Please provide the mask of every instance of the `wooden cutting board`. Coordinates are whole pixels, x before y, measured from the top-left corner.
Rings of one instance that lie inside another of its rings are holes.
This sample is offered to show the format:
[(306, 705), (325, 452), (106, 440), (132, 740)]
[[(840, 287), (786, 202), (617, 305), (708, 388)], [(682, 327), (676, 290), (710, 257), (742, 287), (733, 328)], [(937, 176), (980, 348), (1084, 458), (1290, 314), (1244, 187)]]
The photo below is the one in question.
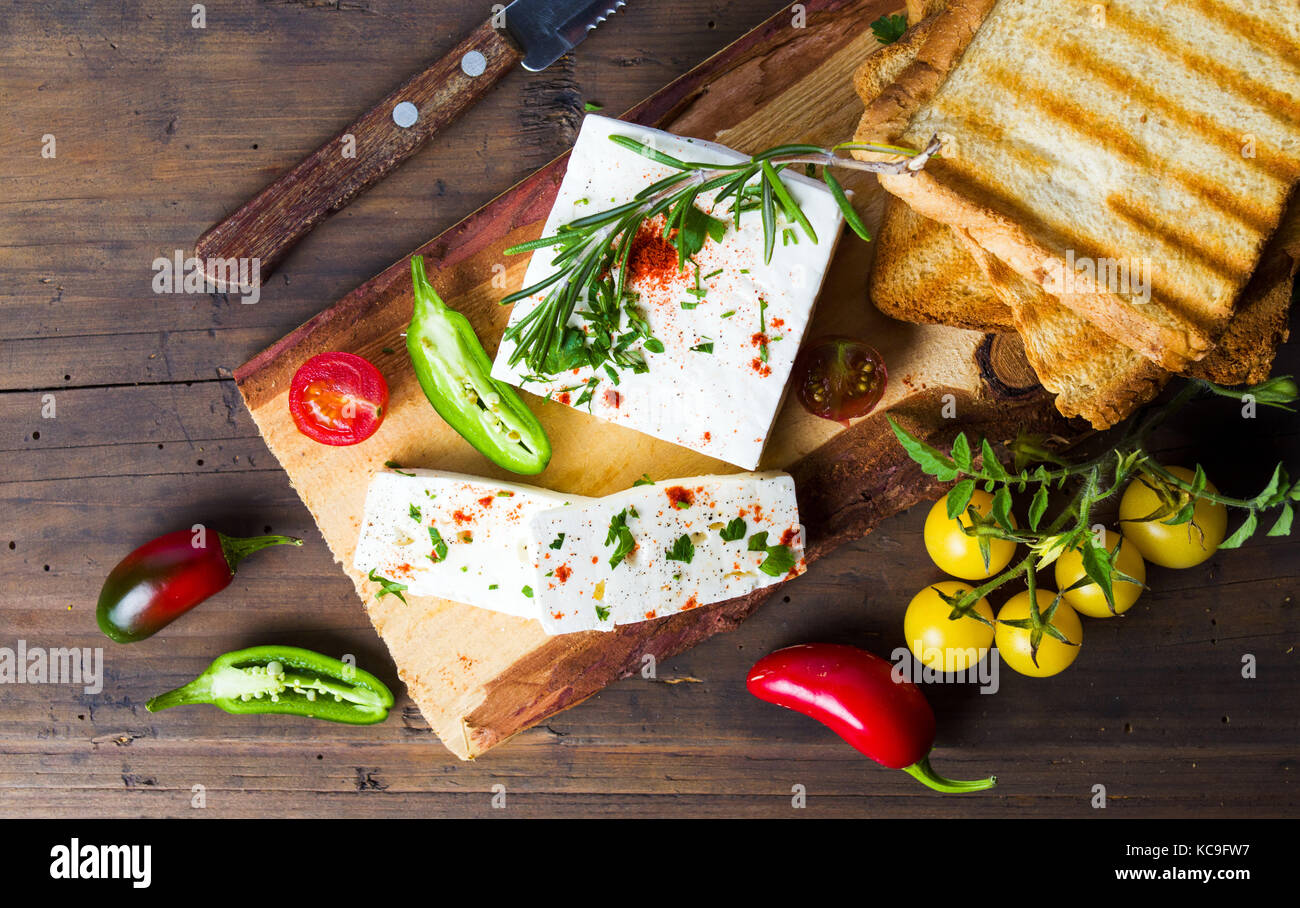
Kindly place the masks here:
[[(408, 363), (402, 334), (413, 308), (406, 256), (237, 370), (236, 382), (257, 425), (357, 589), (411, 696), (445, 745), (460, 758), (470, 759), (621, 678), (738, 624), (766, 598), (766, 593), (612, 631), (547, 637), (536, 623), (433, 598), (374, 599), (375, 587), (350, 567), (369, 477), (386, 462), (508, 478), (449, 429), (427, 403)], [(865, 292), (873, 247), (846, 233), (837, 252), (808, 337), (839, 332), (869, 339), (885, 356), (891, 381), (878, 411), (849, 427), (810, 416), (791, 397), (780, 415), (761, 467), (790, 470), (796, 480), (810, 563), (840, 543), (869, 532), (880, 520), (942, 491), (908, 461), (883, 420), (886, 408), (915, 432), (942, 442), (963, 429), (1005, 440), (1019, 427), (1054, 427), (1054, 411), (1012, 339), (890, 321), (871, 308)], [(630, 111), (623, 119), (752, 151), (789, 141), (831, 145), (851, 137), (862, 108), (852, 88), (852, 71), (878, 46), (868, 24), (894, 7), (897, 0), (812, 0), (785, 10)], [(561, 157), (421, 248), (432, 281), (449, 304), (468, 315), (492, 355), (509, 315), (497, 300), (520, 286), (528, 256), (506, 257), (502, 250), (539, 235), (568, 162)], [(593, 418), (575, 409), (524, 395), (548, 431), (555, 452), (549, 469), (531, 482), (571, 494), (602, 495), (627, 487), (645, 472), (657, 479), (737, 470), (729, 465)], [(328, 350), (354, 351), (379, 367), (390, 384), (390, 410), (379, 432), (350, 449), (318, 445), (297, 432), (287, 410), (287, 393), (294, 371), (311, 356)], [(842, 176), (869, 225), (878, 221), (884, 198), (872, 175)]]

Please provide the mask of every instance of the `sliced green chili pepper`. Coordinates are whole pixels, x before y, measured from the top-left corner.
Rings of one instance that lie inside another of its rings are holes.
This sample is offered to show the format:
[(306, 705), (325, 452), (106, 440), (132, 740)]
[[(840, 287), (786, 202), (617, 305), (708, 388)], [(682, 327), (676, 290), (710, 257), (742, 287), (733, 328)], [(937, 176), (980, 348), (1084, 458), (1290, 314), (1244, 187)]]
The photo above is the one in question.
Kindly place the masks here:
[(411, 257), (414, 292), (414, 314), (407, 330), (407, 348), (419, 383), (438, 414), (470, 444), (496, 464), (518, 474), (537, 474), (546, 468), (551, 455), (551, 446), (543, 428), (513, 388), (490, 377), (491, 363), (466, 316), (447, 307), (427, 279), (422, 256)]
[(155, 712), (175, 706), (193, 704), (212, 704), (231, 714), (288, 714), (358, 725), (372, 724), (383, 721), (394, 701), (390, 691), (376, 676), (336, 659), (302, 648), (282, 646), (260, 646), (222, 654), (200, 675), (188, 684), (148, 700), (146, 710)]

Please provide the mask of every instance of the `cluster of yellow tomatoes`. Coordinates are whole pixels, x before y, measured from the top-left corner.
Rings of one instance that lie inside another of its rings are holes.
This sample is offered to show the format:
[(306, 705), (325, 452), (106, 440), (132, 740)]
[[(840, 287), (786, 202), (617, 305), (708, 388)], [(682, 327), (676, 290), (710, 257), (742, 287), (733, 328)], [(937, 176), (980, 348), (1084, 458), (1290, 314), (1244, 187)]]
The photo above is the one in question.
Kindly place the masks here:
[[(908, 647), (917, 659), (934, 670), (946, 672), (966, 671), (996, 645), (1002, 661), (1018, 673), (1043, 678), (1063, 671), (1076, 659), (1084, 636), (1080, 614), (1096, 619), (1113, 616), (1102, 590), (1095, 582), (1070, 589), (1086, 577), (1081, 550), (1074, 549), (1061, 553), (1055, 563), (1055, 580), (1062, 597), (1048, 623), (1070, 642), (1065, 644), (1048, 633), (1042, 633), (1035, 659), (1031, 651), (1031, 628), (1012, 625), (1030, 618), (1030, 595), (1027, 589), (1009, 598), (995, 616), (987, 599), (980, 599), (971, 610), (985, 620), (967, 614), (952, 620), (952, 608), (938, 593), (954, 596), (973, 590), (973, 586), (952, 579), (929, 586), (911, 599), (903, 622)], [(1170, 568), (1188, 568), (1204, 562), (1217, 550), (1226, 532), (1227, 514), (1224, 505), (1198, 497), (1192, 522), (1174, 526), (1146, 518), (1160, 510), (1159, 493), (1140, 479), (1133, 480), (1125, 490), (1119, 508), (1120, 534), (1106, 528), (1104, 545), (1109, 552), (1119, 546), (1113, 562), (1116, 571), (1136, 581), (1121, 580), (1116, 573), (1112, 587), (1115, 615), (1131, 608), (1144, 590), (1147, 562)], [(971, 525), (968, 514), (959, 520), (948, 517), (946, 496), (932, 507), (924, 527), (926, 550), (939, 569), (954, 577), (981, 582), (1000, 573), (1011, 563), (1018, 545), (1014, 541), (991, 538), (988, 565), (984, 562), (977, 539), (962, 532)], [(1046, 615), (1059, 594), (1040, 585), (1036, 590), (1039, 615)], [(977, 489), (969, 504), (982, 516), (988, 515), (993, 496)], [(1194, 472), (1175, 466), (1169, 472), (1190, 483)], [(1213, 485), (1206, 483), (1207, 493), (1218, 494)]]

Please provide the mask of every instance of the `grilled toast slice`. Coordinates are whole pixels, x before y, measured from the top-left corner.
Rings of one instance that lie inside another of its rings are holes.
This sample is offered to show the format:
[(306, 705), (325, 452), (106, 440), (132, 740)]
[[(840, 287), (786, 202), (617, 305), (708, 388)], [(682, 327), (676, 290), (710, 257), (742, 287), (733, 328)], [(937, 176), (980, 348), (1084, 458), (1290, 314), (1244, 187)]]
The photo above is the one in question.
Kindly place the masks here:
[[(899, 200), (890, 198), (881, 227), (870, 289), (876, 306), (893, 317), (915, 322), (932, 322), (989, 331), (1019, 328), (1029, 361), (1066, 415), (1083, 417), (1099, 429), (1111, 426), (1154, 397), (1170, 375), (1124, 346), (1110, 340), (1035, 284), (1027, 281), (958, 232), (918, 215)], [(1215, 351), (1195, 366), (1191, 374), (1224, 384), (1255, 383), (1267, 377), (1278, 345), (1285, 340), (1296, 258), (1300, 258), (1300, 206), (1294, 204), (1246, 290), (1241, 305)], [(870, 104), (917, 51), (914, 28), (899, 42), (871, 55), (856, 74), (855, 84), (864, 104)], [(932, 6), (942, 6), (944, 0), (931, 0)]]
[[(946, 140), (944, 154), (918, 176), (883, 176), (882, 183), (923, 215), (959, 228), (1026, 279), (1037, 284), (1100, 329), (1165, 368), (1180, 370), (1205, 357), (1220, 336), (1281, 215), (1300, 170), (1300, 23), (1291, 0), (1258, 0), (1248, 13), (1215, 0), (1175, 0), (1159, 5), (1128, 0), (1099, 4), (1077, 0), (952, 0), (902, 76), (868, 107), (866, 139), (921, 146), (937, 133)], [(1136, 264), (1150, 270), (1149, 295), (1074, 268), (1077, 262)]]

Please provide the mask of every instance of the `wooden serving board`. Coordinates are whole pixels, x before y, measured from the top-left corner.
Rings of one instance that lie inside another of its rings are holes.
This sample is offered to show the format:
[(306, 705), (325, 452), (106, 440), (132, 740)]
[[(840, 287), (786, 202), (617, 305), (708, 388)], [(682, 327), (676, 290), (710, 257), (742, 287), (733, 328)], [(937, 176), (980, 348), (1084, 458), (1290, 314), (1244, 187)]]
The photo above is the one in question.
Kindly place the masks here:
[[(642, 667), (647, 654), (661, 660), (740, 622), (766, 598), (767, 591), (718, 605), (614, 630), (548, 637), (536, 623), (433, 598), (374, 599), (375, 587), (350, 567), (369, 477), (387, 461), (509, 479), (449, 429), (427, 403), (409, 365), (402, 336), (412, 308), (409, 259), (405, 257), (236, 370), (237, 385), (257, 425), (355, 585), (410, 694), (446, 747), (467, 760)], [(917, 433), (943, 441), (963, 429), (1006, 439), (1020, 426), (1055, 426), (1054, 408), (1029, 371), (1016, 341), (941, 327), (924, 327), (890, 321), (869, 306), (865, 287), (873, 248), (846, 233), (833, 263), (808, 338), (837, 332), (867, 338), (884, 354), (890, 378), (887, 396), (876, 413), (847, 427), (810, 416), (791, 397), (780, 415), (761, 467), (789, 470), (796, 480), (810, 563), (839, 544), (868, 532), (881, 520), (941, 491), (905, 457), (884, 420), (886, 409)], [(852, 71), (878, 47), (868, 23), (894, 8), (897, 0), (814, 0), (803, 3), (803, 21), (790, 9), (777, 15), (625, 115), (626, 120), (753, 151), (784, 142), (832, 144), (851, 138), (862, 107), (852, 89)], [(506, 257), (502, 250), (539, 235), (568, 162), (561, 157), (421, 248), (431, 279), (447, 302), (470, 317), (491, 355), (509, 315), (497, 300), (520, 286), (528, 256)], [(531, 482), (571, 494), (600, 495), (628, 487), (645, 472), (657, 479), (737, 470), (694, 452), (595, 419), (577, 410), (525, 394), (549, 433), (554, 452), (550, 468)], [(374, 437), (352, 448), (330, 448), (298, 434), (288, 414), (287, 393), (294, 371), (311, 356), (329, 350), (353, 351), (378, 365), (390, 384), (390, 412)], [(842, 177), (870, 225), (878, 220), (884, 198), (872, 175)]]

